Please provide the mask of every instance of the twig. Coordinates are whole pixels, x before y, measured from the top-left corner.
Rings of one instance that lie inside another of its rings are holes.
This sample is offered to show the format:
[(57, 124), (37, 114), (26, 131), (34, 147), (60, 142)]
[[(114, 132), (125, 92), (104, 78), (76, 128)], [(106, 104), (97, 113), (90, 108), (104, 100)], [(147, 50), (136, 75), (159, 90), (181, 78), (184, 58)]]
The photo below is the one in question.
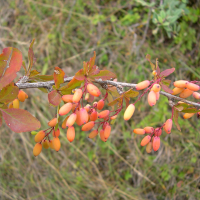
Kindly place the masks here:
[[(16, 84), (19, 88), (19, 89), (36, 88), (46, 88), (48, 89), (54, 85), (56, 83), (53, 81), (49, 81), (45, 82), (29, 83), (16, 83)], [(94, 81), (102, 85), (112, 85), (118, 87), (118, 88), (122, 86), (123, 87), (129, 87), (134, 89), (135, 88), (137, 84), (130, 83), (118, 82), (107, 80), (104, 81), (100, 79)], [(200, 104), (198, 103), (193, 102), (170, 94), (162, 91), (160, 91), (160, 94), (166, 96), (168, 99), (181, 101), (194, 106), (197, 108), (200, 108)], [(72, 77), (66, 77), (68, 78), (64, 78), (64, 82), (69, 82), (74, 78)]]

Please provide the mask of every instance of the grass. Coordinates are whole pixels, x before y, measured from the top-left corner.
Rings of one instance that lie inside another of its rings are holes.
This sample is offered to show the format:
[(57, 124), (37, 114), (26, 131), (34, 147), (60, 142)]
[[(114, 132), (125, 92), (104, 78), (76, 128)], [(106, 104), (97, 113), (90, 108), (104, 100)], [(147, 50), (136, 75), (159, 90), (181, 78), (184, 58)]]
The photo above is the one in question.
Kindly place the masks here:
[[(171, 114), (167, 99), (162, 96), (157, 105), (151, 109), (147, 104), (145, 96), (138, 104), (133, 120), (125, 122), (122, 113), (112, 128), (111, 135), (107, 143), (102, 143), (99, 138), (93, 140), (87, 139), (87, 133), (82, 132), (76, 126), (76, 138), (73, 143), (69, 143), (66, 138), (66, 130), (61, 130), (61, 149), (58, 153), (50, 150), (43, 150), (40, 156), (34, 158), (32, 154), (34, 143), (34, 137), (29, 133), (16, 134), (3, 125), (0, 130), (0, 199), (35, 199), (40, 200), (53, 199), (57, 200), (62, 199), (133, 199), (137, 200), (144, 199), (156, 199), (160, 200), (169, 199), (199, 199), (200, 185), (199, 181), (200, 177), (200, 143), (199, 130), (200, 126), (196, 117), (186, 120), (179, 118), (181, 133), (174, 127), (171, 135), (162, 134), (161, 139), (162, 143), (159, 152), (149, 154), (140, 146), (141, 136), (131, 134), (132, 130), (137, 127), (152, 126), (156, 127), (162, 124)], [(158, 57), (161, 69), (176, 67), (176, 72), (169, 77), (173, 80), (184, 79), (194, 79), (198, 80), (200, 75), (198, 65), (199, 54), (198, 45), (194, 44), (192, 51), (181, 52), (178, 45), (174, 43), (173, 39), (168, 39), (163, 31), (154, 37), (151, 32), (155, 27), (150, 23), (146, 38), (138, 53), (136, 49), (142, 40), (147, 20), (149, 8), (143, 7), (140, 1), (108, 0), (104, 1), (86, 0), (63, 1), (49, 0), (38, 1), (34, 0), (28, 0), (16, 1), (12, 0), (0, 2), (0, 51), (7, 46), (18, 47), (22, 52), (26, 63), (29, 43), (34, 37), (36, 41), (34, 50), (37, 60), (34, 67), (43, 74), (52, 74), (55, 66), (62, 68), (68, 76), (74, 75), (76, 71), (82, 67), (82, 62), (89, 59), (95, 50), (97, 54), (96, 62), (100, 69), (108, 69), (116, 73), (119, 81), (124, 81), (136, 83), (142, 80), (151, 79), (151, 69), (145, 58), (146, 54), (151, 54), (153, 62)], [(47, 126), (47, 122), (56, 114), (56, 110), (47, 104), (47, 95), (38, 90), (26, 90), (30, 98), (19, 107), (26, 109), (40, 120), (44, 130)], [(132, 8), (137, 8), (139, 15), (134, 15), (135, 19), (130, 18)], [(188, 21), (189, 28), (194, 28), (195, 24), (191, 25)], [(21, 70), (19, 75), (24, 74)]]

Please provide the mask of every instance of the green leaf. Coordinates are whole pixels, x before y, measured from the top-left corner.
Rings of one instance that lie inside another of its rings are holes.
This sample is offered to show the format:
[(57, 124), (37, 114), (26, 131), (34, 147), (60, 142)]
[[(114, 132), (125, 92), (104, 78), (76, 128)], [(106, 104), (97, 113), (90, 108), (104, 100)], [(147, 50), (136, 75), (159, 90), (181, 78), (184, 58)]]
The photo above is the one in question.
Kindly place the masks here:
[(57, 89), (60, 87), (60, 84), (64, 83), (64, 79), (65, 73), (63, 70), (58, 67), (55, 67), (54, 72), (54, 79), (55, 85)]
[(13, 131), (17, 133), (24, 132), (26, 132), (36, 130), (40, 128), (41, 126), (40, 122), (27, 111), (22, 109), (19, 109), (12, 108), (8, 109), (0, 109), (2, 113), (4, 120), (8, 127)]
[(37, 75), (35, 76), (30, 78), (30, 80), (41, 81), (50, 81), (54, 79), (53, 75)]
[(185, 109), (184, 109), (180, 112), (187, 113), (196, 113), (200, 111), (195, 108), (187, 108)]
[(165, 79), (167, 80), (163, 79), (162, 82), (162, 83), (168, 87), (169, 87), (169, 86), (171, 82), (171, 80)]
[(116, 75), (112, 72), (111, 72), (108, 70), (101, 70), (98, 74), (90, 76), (89, 77), (89, 78), (94, 80), (97, 79), (101, 78), (103, 80), (108, 80), (112, 78), (116, 78)]
[(19, 90), (19, 88), (18, 87), (13, 84), (15, 83), (10, 83), (10, 84), (3, 88), (0, 92), (0, 102), (2, 102), (6, 104), (12, 101), (17, 98)]
[(133, 98), (139, 95), (139, 92), (138, 91), (134, 91), (131, 89), (130, 89), (124, 93), (125, 97), (129, 98)]
[(121, 96), (117, 98), (108, 104), (108, 106), (113, 106), (118, 103), (121, 103), (123, 98), (123, 96)]
[(35, 131), (31, 131), (32, 136), (33, 135), (35, 135), (39, 132)]
[(36, 70), (33, 70), (31, 71), (30, 72), (29, 78), (33, 77), (41, 73)]

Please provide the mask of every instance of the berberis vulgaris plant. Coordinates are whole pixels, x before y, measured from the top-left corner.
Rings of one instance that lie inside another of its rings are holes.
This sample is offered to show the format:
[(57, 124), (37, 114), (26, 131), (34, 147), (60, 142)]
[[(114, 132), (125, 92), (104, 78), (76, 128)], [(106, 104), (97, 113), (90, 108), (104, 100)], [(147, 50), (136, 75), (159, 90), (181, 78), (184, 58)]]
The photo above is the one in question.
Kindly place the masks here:
[[(82, 131), (90, 131), (88, 138), (94, 138), (98, 135), (103, 142), (107, 141), (110, 135), (112, 125), (120, 112), (124, 112), (124, 120), (130, 120), (134, 118), (134, 112), (136, 108), (136, 103), (143, 98), (147, 98), (149, 105), (154, 107), (159, 99), (160, 94), (166, 96), (172, 109), (171, 117), (159, 127), (150, 127), (136, 128), (132, 131), (136, 134), (143, 135), (141, 142), (141, 146), (146, 146), (146, 150), (149, 154), (152, 150), (157, 151), (160, 146), (160, 140), (163, 130), (166, 134), (170, 134), (173, 122), (179, 130), (178, 118), (180, 112), (185, 113), (183, 116), (186, 120), (196, 114), (198, 118), (200, 114), (199, 110), (200, 106), (199, 102), (192, 102), (185, 99), (192, 95), (196, 100), (200, 99), (199, 87), (200, 81), (178, 80), (173, 83), (174, 87), (172, 91), (169, 87), (171, 80), (165, 78), (174, 72), (175, 68), (167, 69), (161, 72), (158, 63), (158, 59), (153, 65), (150, 55), (145, 56), (149, 62), (152, 69), (152, 74), (153, 80), (145, 80), (137, 84), (133, 84), (117, 82), (115, 74), (107, 70), (100, 70), (95, 64), (96, 53), (88, 62), (83, 62), (83, 68), (78, 71), (73, 77), (66, 77), (64, 71), (58, 67), (55, 67), (53, 75), (42, 75), (36, 70), (31, 70), (35, 60), (33, 49), (34, 39), (30, 45), (28, 53), (28, 66), (25, 66), (21, 52), (17, 48), (11, 47), (5, 48), (0, 56), (0, 127), (2, 124), (2, 118), (11, 130), (17, 133), (31, 131), (35, 136), (35, 146), (33, 150), (33, 155), (38, 156), (43, 148), (51, 148), (58, 152), (61, 146), (59, 137), (60, 133), (59, 124), (61, 124), (62, 129), (66, 129), (66, 137), (70, 143), (75, 139), (75, 125), (82, 126)], [(56, 116), (48, 122), (48, 129), (37, 132), (33, 131), (40, 128), (40, 122), (27, 111), (19, 108), (20, 102), (24, 102), (29, 96), (22, 90), (28, 88), (41, 88), (48, 91), (48, 98), (49, 102), (52, 106), (57, 108)], [(13, 82), (22, 66), (24, 70), (24, 76), (20, 77), (16, 83)], [(129, 90), (124, 91), (124, 87), (129, 87)], [(165, 92), (161, 91), (162, 88)]]

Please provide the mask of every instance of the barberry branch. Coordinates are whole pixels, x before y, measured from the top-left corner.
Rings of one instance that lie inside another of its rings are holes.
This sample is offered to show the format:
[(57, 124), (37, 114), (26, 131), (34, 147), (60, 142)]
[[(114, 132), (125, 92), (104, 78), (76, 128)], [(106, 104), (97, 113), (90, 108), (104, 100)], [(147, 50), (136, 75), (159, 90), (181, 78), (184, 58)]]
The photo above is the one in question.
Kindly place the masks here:
[[(28, 83), (23, 83), (19, 82), (15, 84), (19, 87), (19, 89), (37, 88), (46, 88), (48, 89), (52, 87), (55, 83), (54, 81), (46, 81), (48, 82), (44, 82)], [(136, 84), (131, 83), (117, 82), (109, 80), (106, 80), (104, 81), (100, 79), (96, 79), (95, 82), (101, 85), (104, 85), (105, 88), (105, 85), (112, 85), (118, 88), (125, 87), (136, 88)], [(194, 106), (197, 108), (200, 108), (200, 104), (198, 103), (193, 102), (179, 97), (166, 92), (160, 91), (160, 94), (166, 96), (168, 99), (173, 100), (181, 101)], [(69, 82), (74, 78), (72, 77), (66, 77), (68, 78), (64, 78), (64, 82)], [(121, 92), (120, 93), (121, 95)]]

